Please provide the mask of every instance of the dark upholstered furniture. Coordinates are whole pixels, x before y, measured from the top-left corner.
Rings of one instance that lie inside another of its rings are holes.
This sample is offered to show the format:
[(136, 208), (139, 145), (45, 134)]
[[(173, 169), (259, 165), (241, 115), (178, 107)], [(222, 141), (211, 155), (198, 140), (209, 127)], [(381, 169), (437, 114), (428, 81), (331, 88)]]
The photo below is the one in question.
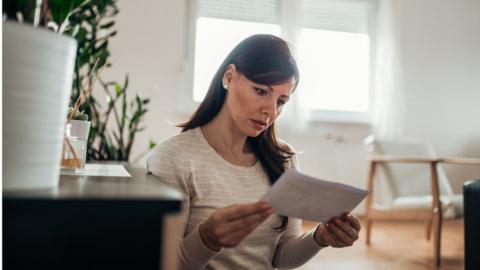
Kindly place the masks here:
[(463, 188), (464, 196), (464, 206), (465, 252), (465, 270), (476, 270), (480, 269), (480, 179), (475, 181), (470, 181), (465, 183)]

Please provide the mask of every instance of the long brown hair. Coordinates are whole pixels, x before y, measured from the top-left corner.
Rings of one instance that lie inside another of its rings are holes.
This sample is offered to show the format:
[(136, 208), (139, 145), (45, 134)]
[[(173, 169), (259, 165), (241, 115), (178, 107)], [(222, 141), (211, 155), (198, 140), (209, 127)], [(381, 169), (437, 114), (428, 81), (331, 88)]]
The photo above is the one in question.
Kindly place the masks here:
[[(295, 61), (286, 42), (280, 38), (272, 35), (261, 34), (248, 37), (238, 44), (229, 54), (220, 66), (214, 76), (204, 99), (193, 114), (188, 122), (178, 125), (182, 128), (182, 132), (207, 124), (218, 114), (222, 107), (226, 96), (226, 92), (222, 84), (222, 80), (228, 65), (234, 64), (237, 71), (241, 73), (248, 79), (258, 84), (271, 85), (277, 85), (288, 81), (294, 78), (295, 83), (294, 90), (298, 84), (299, 76), (298, 68)], [(267, 129), (255, 137), (248, 137), (247, 142), (268, 176), (272, 185), (286, 169), (294, 153), (288, 146), (278, 141), (276, 137), (274, 122)], [(285, 229), (288, 222), (288, 217), (281, 216), (281, 226), (274, 228), (282, 231)]]

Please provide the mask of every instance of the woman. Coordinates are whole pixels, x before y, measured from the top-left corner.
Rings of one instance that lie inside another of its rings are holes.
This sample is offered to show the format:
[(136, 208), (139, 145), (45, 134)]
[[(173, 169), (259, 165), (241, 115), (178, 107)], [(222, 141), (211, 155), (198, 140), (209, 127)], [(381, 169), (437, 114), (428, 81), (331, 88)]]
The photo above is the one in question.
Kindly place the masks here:
[(188, 122), (181, 125), (182, 133), (168, 139), (159, 145), (147, 161), (148, 170), (183, 193), (185, 197), (182, 219), (183, 237), (180, 243), (179, 253), (182, 269), (256, 269), (293, 268), (302, 265), (323, 248), (328, 246), (339, 247), (350, 246), (357, 239), (360, 228), (358, 220), (349, 214), (339, 217), (324, 225), (320, 224), (312, 231), (301, 235), (301, 220), (273, 215), (273, 209), (265, 203), (257, 201), (285, 170), (295, 166), (294, 153), (287, 145), (276, 139), (274, 124), (297, 84), (299, 77), (295, 62), (286, 43), (280, 38), (269, 35), (255, 35), (246, 39), (234, 48), (216, 72), (205, 98)]

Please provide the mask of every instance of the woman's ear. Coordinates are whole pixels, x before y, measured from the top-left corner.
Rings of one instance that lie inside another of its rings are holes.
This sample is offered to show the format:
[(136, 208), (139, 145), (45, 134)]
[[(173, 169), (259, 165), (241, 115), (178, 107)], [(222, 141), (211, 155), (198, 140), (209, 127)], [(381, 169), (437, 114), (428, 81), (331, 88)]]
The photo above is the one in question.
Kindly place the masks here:
[(236, 73), (236, 68), (234, 64), (229, 64), (226, 69), (224, 73), (224, 75), (222, 80), (222, 84), (228, 88), (228, 86), (232, 81), (233, 80)]

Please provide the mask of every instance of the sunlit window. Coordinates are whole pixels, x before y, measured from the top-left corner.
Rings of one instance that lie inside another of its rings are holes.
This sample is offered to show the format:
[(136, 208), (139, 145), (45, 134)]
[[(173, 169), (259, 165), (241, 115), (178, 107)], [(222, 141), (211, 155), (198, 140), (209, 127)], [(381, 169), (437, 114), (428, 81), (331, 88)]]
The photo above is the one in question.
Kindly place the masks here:
[(235, 45), (248, 36), (259, 33), (266, 34), (280, 35), (280, 27), (274, 24), (260, 23), (212, 18), (202, 17), (197, 19), (196, 31), (195, 54), (193, 94), (193, 98), (197, 102), (201, 101), (204, 97), (207, 91), (214, 74), (222, 62)]
[(298, 51), (298, 62), (301, 73), (301, 77), (299, 87), (300, 103), (308, 109), (321, 110), (356, 111), (365, 113), (368, 109), (369, 93), (369, 39), (368, 35), (359, 33), (352, 33), (305, 28), (301, 30)]

